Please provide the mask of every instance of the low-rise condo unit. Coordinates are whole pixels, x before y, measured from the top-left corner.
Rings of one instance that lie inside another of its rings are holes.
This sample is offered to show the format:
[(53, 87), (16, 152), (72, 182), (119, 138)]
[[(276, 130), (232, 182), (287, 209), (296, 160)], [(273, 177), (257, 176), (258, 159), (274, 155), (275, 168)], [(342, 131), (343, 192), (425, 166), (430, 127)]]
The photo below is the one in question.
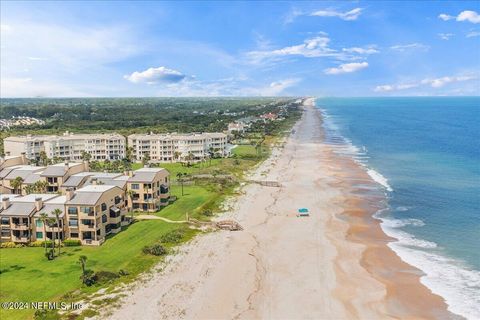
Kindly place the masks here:
[(132, 210), (137, 210), (153, 212), (158, 210), (162, 207), (167, 205), (169, 200), (169, 172), (162, 168), (143, 168), (133, 172), (127, 181), (128, 207)]
[(126, 138), (119, 134), (114, 133), (96, 134), (74, 134), (66, 132), (62, 135), (37, 135), (15, 136), (8, 137), (4, 139), (4, 146), (5, 154), (9, 156), (18, 156), (25, 154), (28, 159), (32, 160), (39, 159), (42, 152), (49, 158), (53, 158), (57, 157), (65, 160), (74, 161), (82, 160), (84, 152), (88, 153), (91, 157), (90, 160), (113, 160), (125, 158), (126, 152)]
[(126, 216), (127, 211), (124, 191), (117, 186), (99, 185), (90, 185), (74, 191), (70, 189), (66, 195), (46, 194), (32, 194), (24, 196), (11, 195), (1, 195), (0, 220), (0, 242), (28, 243), (36, 240), (67, 239), (80, 240), (82, 244), (91, 245), (99, 245), (103, 243), (107, 235), (120, 232), (122, 227), (128, 224), (129, 220)]
[(115, 187), (122, 192), (126, 208), (130, 210), (154, 212), (169, 204), (170, 195), (170, 187), (169, 172), (162, 168), (142, 168), (137, 170), (120, 173), (96, 172), (88, 171), (88, 161), (79, 163), (62, 163), (48, 166), (14, 165), (0, 170), (0, 193), (21, 196), (26, 196), (32, 194), (47, 194), (66, 195), (72, 192), (83, 192), (88, 187), (102, 186)]
[(128, 143), (132, 150), (137, 161), (141, 161), (148, 155), (150, 162), (155, 163), (163, 162), (186, 161), (200, 161), (212, 156), (224, 157), (228, 155), (227, 140), (227, 135), (223, 133), (201, 133), (179, 134), (175, 133), (169, 134), (133, 134), (128, 137)]

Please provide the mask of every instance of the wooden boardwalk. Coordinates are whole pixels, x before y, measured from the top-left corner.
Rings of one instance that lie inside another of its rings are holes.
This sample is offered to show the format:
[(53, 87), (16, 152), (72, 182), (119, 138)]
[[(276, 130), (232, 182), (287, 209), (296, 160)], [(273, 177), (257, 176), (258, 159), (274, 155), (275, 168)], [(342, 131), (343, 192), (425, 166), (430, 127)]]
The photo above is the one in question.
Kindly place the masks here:
[(278, 181), (264, 180), (250, 180), (247, 182), (254, 183), (264, 186), (271, 187), (281, 187), (281, 185)]

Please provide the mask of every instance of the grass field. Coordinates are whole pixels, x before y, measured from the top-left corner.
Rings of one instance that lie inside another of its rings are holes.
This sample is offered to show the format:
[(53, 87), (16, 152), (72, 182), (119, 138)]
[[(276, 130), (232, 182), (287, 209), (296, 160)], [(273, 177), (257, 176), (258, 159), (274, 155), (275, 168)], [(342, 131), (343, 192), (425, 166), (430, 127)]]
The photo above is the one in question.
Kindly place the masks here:
[[(100, 286), (83, 287), (80, 279), (81, 271), (80, 266), (77, 261), (81, 255), (87, 256), (87, 268), (96, 271), (106, 271), (117, 272), (122, 269), (128, 271), (129, 275), (116, 281), (129, 281), (141, 272), (147, 270), (162, 258), (141, 253), (145, 245), (157, 242), (162, 235), (174, 229), (182, 228), (182, 225), (170, 224), (157, 220), (151, 220), (134, 223), (128, 229), (110, 238), (101, 247), (63, 247), (61, 256), (52, 261), (48, 261), (44, 256), (44, 249), (31, 247), (7, 249), (2, 249), (0, 263), (1, 276), (0, 280), (1, 290), (0, 301), (62, 301), (62, 296), (67, 293), (79, 289), (85, 293), (97, 291)], [(32, 316), (33, 310), (15, 311), (0, 310), (0, 319), (24, 319)], [(191, 233), (188, 237), (194, 236)]]
[[(109, 239), (100, 247), (65, 247), (61, 256), (50, 262), (44, 256), (44, 249), (31, 247), (7, 249), (0, 249), (0, 301), (64, 301), (64, 295), (73, 291), (77, 294), (90, 294), (103, 287), (130, 281), (140, 273), (148, 270), (162, 258), (141, 253), (143, 247), (158, 242), (162, 235), (176, 228), (184, 228), (184, 225), (170, 224), (157, 220), (136, 222), (125, 230)], [(175, 202), (154, 214), (174, 220), (185, 220), (186, 212), (191, 217), (204, 220), (209, 218), (201, 214), (206, 209), (216, 211), (222, 200), (232, 193), (235, 182), (228, 186), (214, 180), (198, 181), (196, 185), (185, 185), (183, 197), (180, 184), (172, 184), (170, 193), (178, 198)], [(218, 159), (186, 166), (179, 163), (167, 163), (158, 165), (170, 171), (172, 180), (176, 180), (176, 175), (179, 171), (190, 175), (203, 174), (226, 174), (234, 176), (237, 182), (246, 171), (268, 156), (268, 147), (264, 148), (262, 154), (258, 157), (254, 146), (242, 145), (234, 149), (234, 158)], [(129, 274), (118, 279), (113, 283), (88, 287), (83, 286), (80, 279), (81, 271), (78, 261), (80, 255), (88, 256), (87, 268), (96, 271), (118, 272), (122, 269), (128, 271)], [(0, 319), (24, 319), (33, 317), (34, 310), (12, 311), (0, 310)], [(195, 231), (187, 231), (184, 241), (194, 236)], [(134, 170), (142, 165), (135, 164)]]

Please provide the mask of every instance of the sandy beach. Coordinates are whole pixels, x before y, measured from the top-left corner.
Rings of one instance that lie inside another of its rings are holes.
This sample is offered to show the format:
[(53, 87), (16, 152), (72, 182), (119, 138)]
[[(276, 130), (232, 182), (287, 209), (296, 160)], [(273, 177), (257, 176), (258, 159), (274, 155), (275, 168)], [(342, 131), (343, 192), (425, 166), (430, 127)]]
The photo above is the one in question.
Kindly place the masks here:
[[(278, 181), (282, 187), (272, 187), (250, 184), (243, 187), (242, 194), (224, 216), (238, 221), (245, 230), (237, 232), (219, 231), (200, 236), (181, 248), (178, 254), (170, 256), (165, 267), (158, 266), (150, 279), (138, 282), (126, 291), (120, 308), (106, 312), (102, 318), (115, 319), (381, 319), (446, 319), (455, 318), (447, 309), (445, 301), (420, 283), (421, 271), (403, 262), (386, 244), (391, 240), (382, 231), (378, 221), (371, 216), (382, 207), (384, 195), (364, 170), (342, 151), (344, 147), (324, 141), (321, 113), (313, 106), (313, 99), (307, 99), (302, 118), (294, 127), (295, 131), (287, 140), (283, 148), (275, 149), (270, 157), (251, 174), (251, 180)], [(299, 207), (310, 208), (311, 217), (298, 218), (296, 214)]]

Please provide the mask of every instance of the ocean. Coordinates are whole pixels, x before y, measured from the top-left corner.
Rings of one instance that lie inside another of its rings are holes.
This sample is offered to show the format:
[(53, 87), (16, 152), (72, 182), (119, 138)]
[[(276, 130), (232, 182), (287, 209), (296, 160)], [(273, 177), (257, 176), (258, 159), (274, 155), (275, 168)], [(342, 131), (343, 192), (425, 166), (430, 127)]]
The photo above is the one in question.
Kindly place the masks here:
[(469, 319), (480, 319), (480, 97), (409, 97), (405, 98), (318, 98), (315, 103), (324, 115), (324, 126), (327, 131), (342, 137), (346, 143), (351, 144), (355, 159), (384, 190), (387, 200), (386, 209), (377, 212), (376, 217), (380, 219), (384, 233), (399, 240), (388, 244), (404, 261), (422, 270), (424, 274), (420, 281), (445, 299), (451, 312)]

